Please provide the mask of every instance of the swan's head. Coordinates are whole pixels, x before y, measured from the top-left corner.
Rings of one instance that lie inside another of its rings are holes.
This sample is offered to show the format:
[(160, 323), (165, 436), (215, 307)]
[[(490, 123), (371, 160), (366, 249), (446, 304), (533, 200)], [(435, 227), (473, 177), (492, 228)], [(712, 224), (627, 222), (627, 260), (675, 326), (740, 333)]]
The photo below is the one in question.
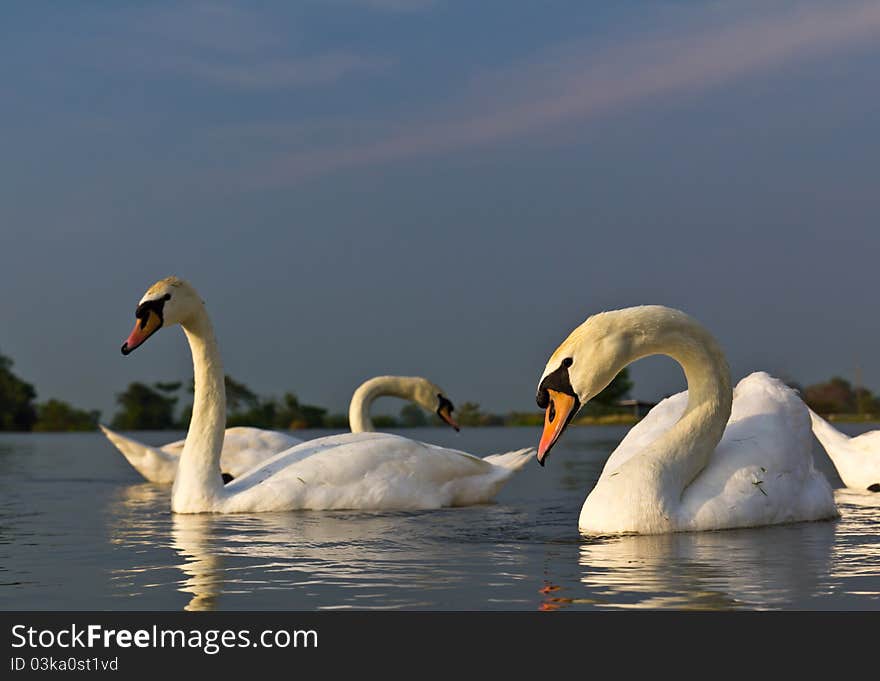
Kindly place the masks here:
[(538, 461), (542, 466), (548, 453), (581, 407), (603, 390), (631, 359), (635, 340), (640, 332), (639, 327), (630, 323), (629, 312), (645, 308), (631, 308), (593, 315), (572, 332), (551, 356), (539, 381), (536, 397), (537, 406), (545, 410), (545, 423), (537, 454)]
[(413, 401), (423, 408), (437, 415), (442, 420), (457, 431), (459, 431), (460, 427), (453, 417), (454, 405), (441, 388), (424, 378), (416, 378), (413, 396)]
[(160, 328), (185, 322), (198, 312), (204, 310), (204, 303), (191, 285), (181, 279), (172, 276), (158, 281), (148, 289), (137, 306), (135, 315), (137, 320), (133, 330), (121, 348), (122, 354), (127, 355), (142, 344)]

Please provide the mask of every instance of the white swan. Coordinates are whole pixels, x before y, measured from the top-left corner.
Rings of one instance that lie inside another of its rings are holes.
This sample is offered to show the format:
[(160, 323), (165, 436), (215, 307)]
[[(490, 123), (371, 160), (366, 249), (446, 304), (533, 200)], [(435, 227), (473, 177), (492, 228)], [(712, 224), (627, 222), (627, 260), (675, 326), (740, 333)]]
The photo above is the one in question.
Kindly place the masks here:
[(577, 327), (552, 355), (539, 382), (537, 402), (546, 411), (544, 428), (537, 455), (541, 463), (579, 408), (598, 393), (628, 364), (647, 355), (666, 354), (678, 361), (687, 376), (688, 390), (663, 401), (632, 429), (609, 458), (595, 486), (582, 507), (578, 524), (584, 534), (657, 533), (746, 527), (839, 517), (829, 483), (814, 467), (811, 454), (810, 422), (807, 408), (791, 389), (764, 373), (752, 373), (731, 390), (728, 365), (715, 339), (691, 317), (677, 310), (659, 306), (643, 306), (596, 314)]
[(870, 431), (851, 438), (835, 428), (819, 415), (810, 410), (813, 432), (832, 461), (843, 483), (849, 488), (880, 492), (880, 430)]
[[(455, 407), (439, 387), (422, 377), (381, 376), (367, 380), (354, 392), (349, 409), (351, 432), (372, 432), (374, 428), (369, 413), (372, 403), (381, 396), (393, 396), (412, 401), (435, 414), (458, 431), (458, 427), (451, 414)], [(281, 432), (250, 427), (233, 427), (225, 429), (220, 462), (224, 482), (228, 482), (278, 453), (303, 442), (303, 440)], [(171, 484), (174, 479), (185, 440), (180, 440), (158, 447), (145, 444), (100, 425), (101, 430), (138, 472), (148, 481), (160, 484)]]
[(219, 467), (226, 414), (224, 374), (215, 336), (203, 302), (190, 284), (171, 276), (152, 285), (137, 306), (135, 327), (121, 350), (127, 355), (163, 326), (181, 325), (190, 345), (194, 363), (195, 393), (192, 417), (172, 489), (172, 511), (180, 513), (216, 512), (220, 513), (276, 511), (307, 509), (426, 509), (488, 502), (529, 458), (530, 448), (481, 459), (458, 451), (421, 443), (391, 434), (368, 433), (336, 435), (305, 442), (280, 453), (224, 485)]

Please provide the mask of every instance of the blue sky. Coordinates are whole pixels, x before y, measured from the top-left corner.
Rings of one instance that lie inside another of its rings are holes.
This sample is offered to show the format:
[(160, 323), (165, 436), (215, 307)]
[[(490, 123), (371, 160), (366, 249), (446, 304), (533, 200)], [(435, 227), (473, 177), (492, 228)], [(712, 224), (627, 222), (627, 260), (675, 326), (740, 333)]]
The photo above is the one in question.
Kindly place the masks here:
[[(114, 395), (132, 380), (166, 380), (190, 376), (189, 357), (181, 334), (164, 332), (129, 359), (118, 354), (140, 295), (154, 280), (173, 273), (191, 280), (208, 302), (229, 373), (266, 395), (294, 389), (302, 399), (342, 409), (357, 382), (376, 373), (424, 374), (460, 401), (474, 400), (493, 410), (534, 408), (534, 386), (546, 358), (570, 329), (596, 310), (656, 302), (682, 308), (707, 324), (725, 346), (736, 378), (759, 368), (805, 383), (860, 370), (867, 386), (880, 391), (876, 305), (878, 238), (880, 2), (460, 2), (437, 0), (318, 0), (297, 2), (14, 3), (6, 8), (0, 30), (2, 81), (0, 191), (0, 347), (40, 392), (112, 414)], [(682, 388), (683, 377), (670, 360), (648, 359), (635, 365), (636, 395), (650, 399)]]

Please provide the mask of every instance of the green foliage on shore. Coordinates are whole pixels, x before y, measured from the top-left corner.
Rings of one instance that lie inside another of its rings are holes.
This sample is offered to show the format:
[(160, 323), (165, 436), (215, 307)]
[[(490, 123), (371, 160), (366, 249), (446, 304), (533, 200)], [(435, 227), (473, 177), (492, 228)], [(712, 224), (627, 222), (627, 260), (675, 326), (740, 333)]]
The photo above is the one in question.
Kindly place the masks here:
[(835, 420), (871, 421), (880, 419), (880, 396), (873, 394), (864, 387), (854, 387), (844, 378), (836, 376), (826, 382), (811, 385), (800, 390), (805, 402), (817, 413)]
[(96, 410), (87, 411), (78, 409), (63, 401), (51, 399), (45, 403), (37, 404), (37, 420), (33, 427), (33, 431), (46, 432), (91, 431), (96, 430), (100, 417), (100, 412)]
[(0, 430), (11, 431), (26, 431), (31, 430), (37, 418), (36, 408), (33, 402), (36, 397), (36, 392), (33, 386), (20, 378), (12, 372), (13, 361), (0, 353)]
[(13, 362), (9, 357), (0, 354), (0, 431), (73, 431), (96, 430), (100, 412), (80, 410), (61, 400), (51, 399), (43, 403), (35, 403), (37, 395), (34, 386), (16, 375), (12, 370)]
[[(227, 402), (227, 427), (248, 426), (260, 428), (285, 430), (328, 427), (327, 410), (318, 406), (301, 403), (294, 393), (286, 393), (281, 399), (260, 397), (245, 384), (227, 375), (225, 379)], [(187, 429), (192, 413), (192, 403), (187, 404), (181, 411), (179, 417), (175, 417), (175, 408), (181, 398), (177, 394), (183, 384), (179, 382), (167, 383), (158, 382), (149, 386), (135, 382), (116, 397), (120, 407), (112, 422), (112, 427), (127, 430)], [(191, 380), (188, 385), (188, 393), (194, 393), (194, 385)]]
[[(14, 373), (12, 359), (0, 353), (0, 431), (95, 431), (101, 412), (81, 409), (55, 398), (38, 403), (34, 386)], [(295, 393), (287, 392), (280, 398), (259, 396), (245, 384), (227, 375), (225, 379), (227, 399), (227, 424), (272, 429), (328, 428), (346, 430), (349, 426), (347, 413), (330, 414), (325, 408), (300, 402)], [(112, 427), (124, 430), (159, 429), (186, 429), (193, 409), (190, 401), (175, 415), (184, 395), (194, 393), (192, 379), (184, 390), (182, 381), (158, 382), (149, 385), (135, 381), (117, 396), (118, 410), (111, 421)], [(793, 384), (814, 411), (836, 421), (868, 422), (880, 420), (880, 396), (863, 387), (855, 387), (843, 377), (835, 376), (828, 381), (804, 387)], [(638, 420), (629, 407), (622, 407), (618, 402), (629, 395), (634, 384), (625, 368), (602, 392), (588, 403), (573, 424), (580, 425), (632, 424)], [(500, 426), (540, 427), (544, 421), (544, 412), (512, 412), (502, 415), (484, 411), (478, 402), (463, 402), (454, 414), (458, 422), (465, 427)], [(373, 415), (374, 426), (381, 429), (404, 427), (440, 426), (443, 422), (434, 414), (427, 414), (415, 404), (406, 404), (397, 415)]]
[(169, 391), (161, 386), (166, 384), (155, 384), (151, 387), (139, 382), (132, 382), (123, 393), (117, 394), (117, 402), (121, 408), (113, 418), (111, 424), (113, 428), (125, 430), (158, 430), (175, 428), (178, 424), (174, 416), (174, 410), (179, 398), (163, 394)]

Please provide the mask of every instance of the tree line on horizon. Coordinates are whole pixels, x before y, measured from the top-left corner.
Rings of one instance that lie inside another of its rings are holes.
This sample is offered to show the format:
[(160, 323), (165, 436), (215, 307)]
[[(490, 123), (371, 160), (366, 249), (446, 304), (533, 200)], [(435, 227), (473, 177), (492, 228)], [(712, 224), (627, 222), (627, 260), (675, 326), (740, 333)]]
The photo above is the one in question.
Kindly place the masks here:
[[(54, 397), (38, 403), (35, 387), (12, 372), (13, 361), (0, 353), (0, 431), (96, 431), (101, 416), (99, 410), (82, 410)], [(280, 398), (259, 396), (246, 385), (227, 375), (225, 379), (227, 402), (227, 426), (249, 426), (268, 429), (293, 430), (308, 428), (349, 429), (348, 414), (329, 412), (326, 408), (301, 402), (293, 392), (287, 392)], [(193, 387), (191, 379), (185, 389), (183, 381), (146, 383), (133, 382), (115, 398), (119, 408), (110, 422), (111, 427), (122, 430), (144, 430), (187, 429), (191, 415)], [(862, 387), (854, 387), (844, 378), (834, 377), (829, 381), (804, 387), (790, 382), (813, 410), (822, 415), (859, 416), (867, 420), (876, 420), (880, 415), (880, 396)], [(486, 411), (476, 402), (464, 402), (455, 409), (455, 418), (463, 427), (500, 426), (537, 426), (543, 424), (544, 412), (512, 412), (497, 414)], [(584, 407), (580, 417), (599, 419), (610, 416), (629, 414), (629, 408), (618, 403), (630, 394), (634, 384), (624, 368), (604, 390)], [(371, 418), (378, 429), (419, 427), (442, 424), (435, 414), (428, 414), (415, 404), (405, 404), (397, 415), (379, 414)]]

